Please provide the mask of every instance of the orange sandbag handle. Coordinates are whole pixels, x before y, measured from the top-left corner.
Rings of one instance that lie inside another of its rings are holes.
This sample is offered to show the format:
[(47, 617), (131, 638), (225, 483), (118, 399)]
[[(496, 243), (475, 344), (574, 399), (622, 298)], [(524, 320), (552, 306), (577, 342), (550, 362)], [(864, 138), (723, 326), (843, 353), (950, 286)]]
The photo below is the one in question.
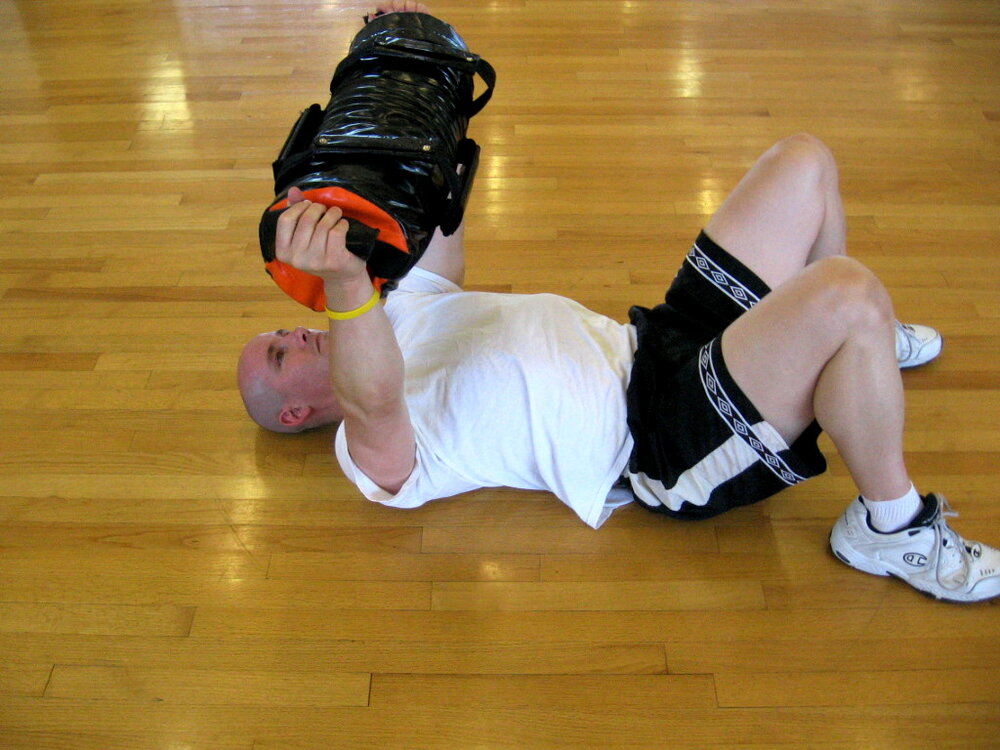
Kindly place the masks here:
[[(303, 191), (305, 198), (313, 202), (341, 208), (345, 216), (377, 231), (377, 240), (406, 255), (411, 255), (405, 236), (400, 226), (388, 213), (369, 201), (340, 187), (323, 187)], [(318, 312), (322, 312), (326, 306), (324, 284), (321, 278), (299, 270), (273, 257), (265, 263), (265, 269), (279, 287), (293, 299)], [(376, 289), (383, 292), (390, 280), (373, 275), (370, 270), (369, 274)], [(268, 212), (279, 212), (289, 207), (286, 197), (269, 206)]]

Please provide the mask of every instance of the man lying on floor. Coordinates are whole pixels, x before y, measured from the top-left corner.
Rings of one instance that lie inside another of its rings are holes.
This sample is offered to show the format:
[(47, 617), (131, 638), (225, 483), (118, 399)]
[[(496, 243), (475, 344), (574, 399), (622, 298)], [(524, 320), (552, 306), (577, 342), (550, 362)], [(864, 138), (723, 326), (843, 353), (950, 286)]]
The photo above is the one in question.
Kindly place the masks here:
[(868, 269), (845, 254), (845, 224), (835, 159), (823, 143), (805, 134), (779, 141), (758, 160), (696, 239), (660, 306), (630, 309), (630, 324), (621, 324), (557, 295), (514, 295), (463, 291), (463, 232), (435, 237), (418, 264), (383, 301), (361, 260), (346, 249), (347, 224), (338, 208), (310, 202), (294, 187), (277, 226), (275, 246), (280, 261), (323, 279), (329, 330), (299, 328), (261, 334), (249, 342), (239, 358), (238, 381), (248, 413), (262, 427), (287, 433), (339, 422), (334, 449), (343, 471), (369, 500), (404, 509), (479, 488), (501, 486), (550, 491), (596, 529), (624, 502), (622, 490), (651, 511), (683, 518), (704, 518), (754, 502), (823, 472), (826, 464), (815, 441), (825, 429), (847, 465), (860, 492), (833, 527), (830, 546), (841, 561), (868, 574), (892, 575), (939, 599), (971, 603), (1000, 595), (1000, 550), (965, 540), (948, 525), (949, 506), (940, 494), (919, 494), (910, 479), (902, 448), (904, 403), (900, 369), (923, 364), (940, 354), (941, 338), (932, 328), (898, 324), (886, 289)]

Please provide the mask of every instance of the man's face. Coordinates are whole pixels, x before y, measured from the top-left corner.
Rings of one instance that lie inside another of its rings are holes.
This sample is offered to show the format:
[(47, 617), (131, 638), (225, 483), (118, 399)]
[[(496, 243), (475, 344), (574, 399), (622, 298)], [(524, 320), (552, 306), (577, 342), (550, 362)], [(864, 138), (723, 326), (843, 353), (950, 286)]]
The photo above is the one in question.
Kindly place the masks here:
[(243, 367), (248, 377), (258, 378), (287, 399), (310, 405), (316, 405), (330, 398), (327, 332), (299, 327), (291, 331), (283, 329), (258, 335), (248, 343), (243, 353)]

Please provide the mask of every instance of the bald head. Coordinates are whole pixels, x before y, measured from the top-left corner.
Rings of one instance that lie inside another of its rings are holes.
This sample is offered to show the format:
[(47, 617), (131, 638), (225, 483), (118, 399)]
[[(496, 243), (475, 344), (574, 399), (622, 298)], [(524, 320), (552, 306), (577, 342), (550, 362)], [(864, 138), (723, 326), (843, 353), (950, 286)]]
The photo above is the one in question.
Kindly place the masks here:
[(249, 341), (241, 353), (237, 368), (237, 382), (247, 413), (257, 424), (266, 429), (279, 432), (297, 432), (337, 421), (341, 418), (329, 382), (329, 369), (324, 332), (302, 328), (291, 331), (283, 329), (258, 335)]
[(237, 368), (237, 380), (240, 392), (246, 411), (253, 421), (265, 429), (280, 432), (293, 432), (282, 424), (279, 419), (284, 400), (281, 394), (268, 384), (256, 373), (249, 363), (248, 351), (250, 344), (241, 353)]

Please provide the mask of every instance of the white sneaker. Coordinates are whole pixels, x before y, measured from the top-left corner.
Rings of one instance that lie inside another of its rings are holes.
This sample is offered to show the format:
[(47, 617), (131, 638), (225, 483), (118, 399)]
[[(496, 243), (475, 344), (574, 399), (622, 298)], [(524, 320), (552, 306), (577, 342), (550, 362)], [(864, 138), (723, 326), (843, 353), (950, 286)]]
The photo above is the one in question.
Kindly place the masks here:
[(941, 335), (934, 329), (928, 326), (913, 324), (904, 324), (896, 322), (896, 353), (899, 367), (903, 369), (910, 368), (922, 365), (936, 358), (942, 350), (943, 342)]
[(870, 525), (868, 512), (860, 497), (851, 504), (833, 528), (830, 539), (831, 548), (837, 557), (849, 566), (873, 575), (898, 577), (915, 588), (938, 599), (953, 602), (977, 602), (1000, 596), (1000, 551), (988, 545), (966, 541), (946, 524), (945, 516), (955, 516), (944, 497), (929, 493), (923, 500), (924, 508), (911, 525), (897, 532), (883, 533), (877, 531)]

